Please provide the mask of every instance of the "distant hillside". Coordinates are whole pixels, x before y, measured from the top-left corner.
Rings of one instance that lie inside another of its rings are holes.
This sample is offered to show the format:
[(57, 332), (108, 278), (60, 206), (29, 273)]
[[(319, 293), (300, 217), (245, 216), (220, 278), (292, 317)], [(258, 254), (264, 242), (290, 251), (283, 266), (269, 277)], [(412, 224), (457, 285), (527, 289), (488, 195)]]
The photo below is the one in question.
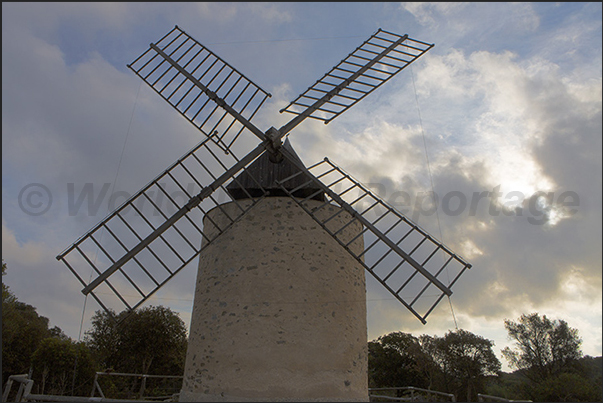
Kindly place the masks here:
[(594, 357), (586, 356), (579, 360), (585, 371), (585, 376), (592, 380), (596, 381), (601, 386), (602, 379), (603, 373), (603, 356)]
[[(526, 378), (524, 374), (525, 370), (518, 370), (511, 372), (502, 372), (499, 377), (490, 377), (487, 387), (487, 394), (513, 400), (526, 398), (525, 393), (526, 390), (525, 385)], [(602, 386), (603, 368), (603, 356), (594, 357), (586, 356), (578, 361), (582, 376), (589, 379), (593, 384), (597, 385), (600, 390)]]
[[(582, 367), (584, 371), (583, 375), (587, 377), (592, 380), (601, 380), (603, 375), (603, 356), (593, 357), (589, 356), (585, 356), (578, 360), (578, 362)], [(510, 373), (502, 372), (503, 376), (508, 379), (513, 380), (511, 379), (523, 378), (523, 370), (517, 370)]]

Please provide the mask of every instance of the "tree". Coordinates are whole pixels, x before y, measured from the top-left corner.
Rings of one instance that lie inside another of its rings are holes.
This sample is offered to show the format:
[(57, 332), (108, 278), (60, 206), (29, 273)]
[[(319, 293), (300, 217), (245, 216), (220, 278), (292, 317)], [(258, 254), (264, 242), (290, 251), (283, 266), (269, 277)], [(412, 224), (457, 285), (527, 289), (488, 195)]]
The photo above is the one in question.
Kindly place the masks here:
[[(186, 329), (184, 323), (177, 313), (166, 307), (160, 306), (150, 306), (133, 312), (116, 326), (109, 314), (103, 311), (97, 311), (92, 320), (92, 329), (86, 333), (86, 343), (93, 350), (102, 366), (122, 372), (164, 375), (183, 375), (186, 350)], [(124, 311), (117, 316), (118, 321), (128, 313)]]
[(387, 387), (406, 386), (427, 387), (428, 383), (427, 379), (422, 373), (417, 363), (418, 354), (420, 351), (420, 347), (418, 339), (410, 334), (399, 332), (395, 332), (379, 337), (377, 340), (369, 342), (369, 354), (368, 358), (369, 378), (369, 387)]
[(32, 356), (33, 374), (34, 384), (38, 389), (38, 393), (45, 394), (62, 395), (69, 391), (76, 395), (87, 395), (92, 388), (92, 383), (96, 368), (89, 349), (84, 343), (74, 341), (67, 337), (62, 337), (48, 337), (42, 341)]
[(417, 354), (417, 370), (421, 373), (428, 383), (427, 389), (445, 390), (445, 375), (438, 363), (440, 360), (439, 358), (441, 354), (438, 348), (438, 338), (423, 334), (418, 338), (419, 344), (419, 351)]
[(501, 351), (511, 367), (525, 370), (525, 374), (531, 381), (539, 382), (567, 371), (571, 368), (575, 368), (575, 363), (582, 355), (580, 348), (581, 342), (576, 329), (570, 328), (564, 320), (550, 320), (544, 314), (541, 318), (537, 313), (527, 314), (522, 314), (517, 323), (506, 319), (504, 323), (510, 339), (515, 341), (515, 349), (507, 347)]
[(413, 386), (452, 393), (458, 396), (466, 396), (468, 400), (477, 398), (477, 393), (484, 391), (486, 377), (499, 374), (501, 365), (492, 349), (494, 342), (464, 330), (449, 332), (443, 337), (423, 335), (418, 338), (404, 332), (396, 332), (385, 335), (369, 343), (369, 387)]
[[(35, 307), (18, 301), (3, 281), (2, 288), (2, 381), (4, 385), (9, 375), (28, 373), (31, 365), (31, 357), (41, 341), (49, 335), (48, 330), (48, 318), (38, 315)], [(2, 270), (2, 276), (6, 275), (6, 265), (3, 261)]]
[(516, 341), (513, 349), (507, 347), (501, 351), (512, 367), (517, 368), (527, 380), (523, 386), (527, 397), (536, 401), (600, 401), (601, 397), (600, 378), (592, 378), (591, 374), (587, 365), (591, 361), (582, 358), (582, 353), (580, 347), (582, 341), (576, 329), (570, 328), (564, 320), (551, 320), (544, 315), (540, 317), (538, 313), (522, 314), (518, 321), (505, 320), (505, 325), (510, 339)]
[[(9, 289), (9, 287), (2, 280), (2, 302), (5, 303), (13, 302), (17, 299), (16, 298)], [(6, 263), (2, 260), (2, 275), (3, 279), (4, 277), (7, 273), (7, 267)]]
[[(36, 375), (36, 369), (32, 359), (35, 353), (47, 338), (55, 338), (59, 340), (70, 340), (60, 328), (55, 326), (49, 330), (49, 319), (39, 315), (35, 307), (19, 301), (3, 280), (2, 287), (2, 379), (3, 385), (10, 375), (29, 373), (32, 368)], [(2, 276), (7, 275), (7, 265), (3, 260), (2, 265)]]
[(587, 378), (576, 373), (561, 373), (550, 377), (535, 386), (531, 394), (532, 399), (536, 401), (557, 402), (590, 402), (601, 401), (601, 389), (594, 383), (589, 381)]
[[(109, 314), (104, 311), (96, 311), (91, 320), (92, 325), (92, 329), (85, 333), (84, 341), (94, 354), (95, 358), (102, 369), (108, 369), (115, 365), (121, 364), (121, 358), (119, 354), (122, 349), (118, 328)], [(110, 315), (116, 315), (112, 311)]]
[(457, 397), (465, 395), (468, 402), (477, 398), (477, 393), (485, 390), (485, 381), (488, 376), (496, 375), (500, 372), (501, 364), (492, 349), (495, 342), (461, 329), (456, 331), (449, 331), (444, 337), (436, 339), (435, 361), (439, 363), (441, 369), (445, 375), (449, 393), (454, 393)]

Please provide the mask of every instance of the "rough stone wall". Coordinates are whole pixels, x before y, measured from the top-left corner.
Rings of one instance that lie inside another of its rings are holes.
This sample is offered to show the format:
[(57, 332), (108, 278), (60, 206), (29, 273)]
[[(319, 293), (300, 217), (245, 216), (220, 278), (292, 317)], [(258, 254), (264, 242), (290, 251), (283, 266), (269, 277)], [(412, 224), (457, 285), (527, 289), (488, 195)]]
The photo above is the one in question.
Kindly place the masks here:
[[(368, 400), (367, 360), (366, 298), (364, 268), (291, 199), (287, 197), (264, 198), (237, 223), (201, 253), (186, 362), (181, 401), (228, 400), (297, 401)], [(350, 240), (362, 230), (361, 223), (355, 222), (345, 229), (344, 238)], [(328, 223), (333, 228), (339, 228), (350, 220), (350, 216), (343, 212)], [(208, 213), (214, 221), (224, 220), (223, 213), (217, 207)], [(358, 254), (364, 248), (361, 235), (350, 247)], [(328, 206), (319, 211), (327, 217), (337, 213), (338, 207)], [(227, 212), (238, 207), (231, 203), (221, 206)], [(205, 218), (204, 231), (212, 231), (212, 225)]]

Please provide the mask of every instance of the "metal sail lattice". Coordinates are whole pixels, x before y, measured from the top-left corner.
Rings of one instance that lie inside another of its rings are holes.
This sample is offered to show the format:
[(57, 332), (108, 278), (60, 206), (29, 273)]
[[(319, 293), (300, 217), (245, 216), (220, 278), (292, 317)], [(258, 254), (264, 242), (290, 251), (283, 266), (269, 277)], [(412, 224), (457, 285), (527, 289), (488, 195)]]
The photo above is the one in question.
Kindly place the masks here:
[(176, 27), (155, 44), (151, 44), (149, 49), (128, 66), (164, 99), (196, 127), (220, 146), (226, 152), (247, 128), (222, 106), (227, 105), (244, 119), (251, 120), (270, 94), (263, 90), (225, 61), (176, 26)]
[(327, 102), (314, 110), (307, 116), (323, 121), (327, 124), (379, 87), (430, 49), (433, 45), (389, 32), (380, 29), (338, 64), (287, 106), (280, 111), (298, 115), (303, 113), (317, 101), (327, 96)]
[[(194, 147), (57, 257), (64, 262), (85, 288), (83, 292), (91, 294), (104, 309), (118, 312), (135, 310), (196, 257), (201, 250), (216, 239), (264, 196), (256, 194), (250, 202), (242, 203), (232, 198), (222, 184), (215, 191), (122, 265), (92, 288), (92, 282), (85, 280), (94, 275), (96, 280), (109, 268), (114, 266), (124, 255), (131, 251), (176, 212), (183, 208), (201, 189), (214, 182), (228, 167), (240, 161), (232, 151), (226, 156), (209, 138)], [(202, 220), (211, 209), (220, 208), (226, 202), (233, 202), (237, 207), (231, 214), (224, 210), (225, 222), (210, 222), (215, 228), (210, 239), (202, 229)], [(257, 188), (262, 189), (258, 183)]]
[[(325, 160), (308, 168), (304, 172), (311, 178), (308, 182), (320, 187), (326, 193), (326, 201), (317, 207), (315, 202), (310, 202), (312, 195), (303, 199), (291, 196), (293, 192), (284, 186), (291, 177), (281, 181), (281, 188), (286, 192), (320, 225), (366, 268), (366, 270), (423, 323), (443, 297), (452, 293), (451, 288), (466, 269), (472, 267), (464, 259), (451, 251), (447, 247), (395, 209), (329, 160)], [(361, 233), (351, 240), (343, 238), (344, 229), (357, 220), (361, 222), (364, 227)], [(364, 236), (365, 247), (363, 252), (357, 254), (349, 247), (359, 236)], [(350, 219), (338, 228), (333, 227), (333, 219), (345, 211), (349, 212)], [(319, 211), (330, 205), (342, 207), (334, 215), (326, 216)]]

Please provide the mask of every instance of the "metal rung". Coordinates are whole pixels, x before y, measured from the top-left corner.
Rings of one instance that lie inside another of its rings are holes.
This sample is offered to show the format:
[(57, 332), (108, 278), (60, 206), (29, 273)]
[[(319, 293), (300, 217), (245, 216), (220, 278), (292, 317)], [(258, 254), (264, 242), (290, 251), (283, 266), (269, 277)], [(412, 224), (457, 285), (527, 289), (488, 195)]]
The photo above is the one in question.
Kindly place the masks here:
[[(344, 104), (332, 101), (333, 100), (329, 100), (328, 104), (332, 104), (343, 107), (347, 107), (348, 105), (349, 104)], [(320, 98), (315, 97), (307, 95), (304, 95), (304, 98), (307, 98), (313, 100), (320, 100)]]
[(311, 180), (309, 180), (309, 181), (300, 185), (292, 190), (291, 191), (292, 194), (310, 184), (314, 182)]
[(337, 235), (351, 224), (358, 221), (352, 219), (342, 227), (334, 233), (333, 234), (334, 236), (338, 236)]
[[(369, 211), (374, 207), (379, 204), (380, 204), (378, 200), (369, 207), (359, 214), (363, 215), (367, 213)], [(373, 223), (374, 225), (374, 222)]]
[[(339, 112), (335, 111), (334, 111), (322, 108), (317, 108), (316, 110), (328, 113), (335, 114)], [(297, 102), (293, 105), (303, 106), (304, 107), (309, 107), (309, 105), (302, 104), (302, 103)], [(327, 102), (330, 103), (332, 102)]]
[[(352, 240), (345, 244), (346, 248), (347, 247), (357, 239), (361, 236), (365, 235), (363, 234), (369, 229), (365, 227), (359, 234), (355, 236)], [(359, 257), (361, 256), (356, 256)]]
[[(335, 214), (332, 215), (327, 219), (321, 222), (324, 224), (325, 224), (330, 221), (334, 218), (340, 214), (345, 210), (342, 209), (338, 209)], [(293, 193), (292, 191), (291, 193)]]
[(350, 57), (357, 58), (362, 60), (371, 61), (372, 59), (357, 55), (358, 54), (353, 54), (351, 55), (350, 56)]
[[(400, 292), (414, 277), (418, 272), (416, 271), (411, 274), (411, 275), (403, 284), (399, 289), (397, 292)], [(413, 249), (409, 254), (409, 256), (413, 256), (412, 255), (422, 244), (425, 240), (425, 238), (423, 238)]]
[[(342, 177), (341, 177), (328, 185), (326, 186), (330, 188), (340, 182), (346, 179), (343, 175)], [(319, 178), (318, 176), (317, 178)]]
[(305, 198), (301, 201), (302, 203), (312, 199), (316, 196), (324, 192), (322, 190), (318, 190), (307, 197)]
[(324, 172), (316, 176), (319, 179), (326, 175), (331, 173), (335, 171), (335, 168), (331, 168), (331, 169)]
[(339, 196), (341, 196), (345, 194), (356, 187), (358, 186), (355, 184), (352, 185), (352, 186), (348, 188), (344, 191), (340, 193), (339, 192)]
[(398, 61), (406, 65), (407, 64), (408, 64), (412, 61), (409, 61), (395, 57), (391, 56), (387, 56), (387, 59), (390, 59)]
[[(431, 284), (429, 283), (427, 284), (426, 284), (422, 290), (418, 293), (410, 304), (412, 305), (418, 300)], [(437, 277), (445, 268), (452, 259), (452, 257), (449, 257), (449, 258), (444, 265), (440, 268), (436, 274)], [(436, 254), (434, 253), (439, 249), (437, 249), (432, 253)], [(449, 287), (451, 286), (449, 283)]]

